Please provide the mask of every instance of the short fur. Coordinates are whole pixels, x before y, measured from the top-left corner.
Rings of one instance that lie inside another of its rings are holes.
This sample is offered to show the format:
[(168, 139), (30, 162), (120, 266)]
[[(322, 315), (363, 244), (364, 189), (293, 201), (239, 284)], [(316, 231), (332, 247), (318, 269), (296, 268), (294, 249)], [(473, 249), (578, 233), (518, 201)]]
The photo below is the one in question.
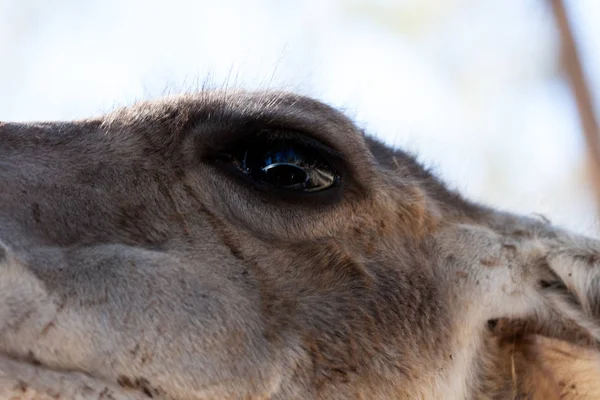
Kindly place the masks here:
[[(209, 92), (142, 103), (95, 119), (57, 123), (0, 124), (0, 398), (56, 398), (283, 399), (413, 399), (595, 398), (600, 392), (598, 341), (600, 334), (600, 242), (563, 231), (542, 220), (512, 215), (472, 203), (451, 191), (404, 152), (391, 149), (365, 135), (342, 114), (315, 100), (287, 93), (227, 92)], [(264, 129), (277, 129), (311, 136), (337, 151), (344, 166), (339, 196), (280, 196), (260, 190), (225, 173), (214, 158), (221, 149), (247, 133)]]

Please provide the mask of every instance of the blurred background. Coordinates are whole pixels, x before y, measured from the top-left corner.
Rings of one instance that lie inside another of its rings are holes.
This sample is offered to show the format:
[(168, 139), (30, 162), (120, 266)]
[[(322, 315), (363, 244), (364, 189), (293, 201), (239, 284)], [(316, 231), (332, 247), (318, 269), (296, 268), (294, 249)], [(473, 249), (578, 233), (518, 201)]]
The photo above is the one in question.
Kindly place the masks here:
[(551, 0), (179, 0), (0, 0), (0, 120), (22, 121), (71, 119), (95, 115), (147, 98), (214, 87), (271, 88), (292, 90), (315, 97), (342, 109), (364, 129), (389, 144), (409, 150), (450, 185), (472, 199), (520, 213), (541, 213), (559, 225), (596, 235), (600, 227), (600, 156), (597, 117), (600, 111), (600, 0), (577, 0)]

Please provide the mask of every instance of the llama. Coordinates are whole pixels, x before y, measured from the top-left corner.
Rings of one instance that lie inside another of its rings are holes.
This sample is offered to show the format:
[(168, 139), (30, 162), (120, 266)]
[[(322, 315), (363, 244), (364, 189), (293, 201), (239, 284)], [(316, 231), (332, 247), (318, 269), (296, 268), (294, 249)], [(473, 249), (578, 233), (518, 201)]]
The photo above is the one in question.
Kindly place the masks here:
[(0, 123), (0, 398), (148, 399), (414, 399), (597, 398), (600, 394), (600, 242), (559, 229), (545, 220), (509, 214), (468, 201), (448, 188), (404, 151), (391, 149), (365, 134), (341, 113), (313, 99), (282, 92), (209, 91), (142, 103), (96, 118), (71, 122), (33, 123)]

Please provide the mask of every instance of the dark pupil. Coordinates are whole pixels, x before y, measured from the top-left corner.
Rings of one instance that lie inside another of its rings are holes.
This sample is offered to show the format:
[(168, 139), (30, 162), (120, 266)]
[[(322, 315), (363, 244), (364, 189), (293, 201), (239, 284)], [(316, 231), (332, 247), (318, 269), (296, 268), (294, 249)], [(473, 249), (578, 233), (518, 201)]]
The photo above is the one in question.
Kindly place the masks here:
[(260, 140), (252, 144), (245, 152), (242, 166), (246, 174), (256, 181), (280, 188), (304, 191), (317, 191), (330, 187), (335, 183), (337, 176), (333, 168), (325, 158), (315, 149), (290, 140)]
[(265, 181), (267, 181), (278, 186), (287, 187), (306, 183), (308, 179), (308, 174), (303, 169), (296, 165), (284, 163), (275, 163), (262, 168)]

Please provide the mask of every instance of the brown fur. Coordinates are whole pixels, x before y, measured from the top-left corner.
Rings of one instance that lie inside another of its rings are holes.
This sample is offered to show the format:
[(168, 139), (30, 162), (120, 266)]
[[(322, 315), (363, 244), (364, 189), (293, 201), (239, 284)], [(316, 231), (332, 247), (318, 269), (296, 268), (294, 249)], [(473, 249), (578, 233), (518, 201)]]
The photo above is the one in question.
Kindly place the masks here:
[[(43, 396), (73, 398), (265, 399), (520, 398), (593, 398), (600, 392), (597, 349), (600, 336), (600, 243), (562, 231), (545, 221), (508, 214), (469, 202), (447, 188), (405, 152), (388, 148), (363, 134), (342, 114), (315, 100), (286, 93), (207, 92), (143, 103), (93, 119), (64, 123), (0, 124), (0, 398)], [(225, 172), (215, 157), (244, 136), (272, 128), (315, 138), (339, 155), (341, 187), (310, 196), (262, 190)]]

